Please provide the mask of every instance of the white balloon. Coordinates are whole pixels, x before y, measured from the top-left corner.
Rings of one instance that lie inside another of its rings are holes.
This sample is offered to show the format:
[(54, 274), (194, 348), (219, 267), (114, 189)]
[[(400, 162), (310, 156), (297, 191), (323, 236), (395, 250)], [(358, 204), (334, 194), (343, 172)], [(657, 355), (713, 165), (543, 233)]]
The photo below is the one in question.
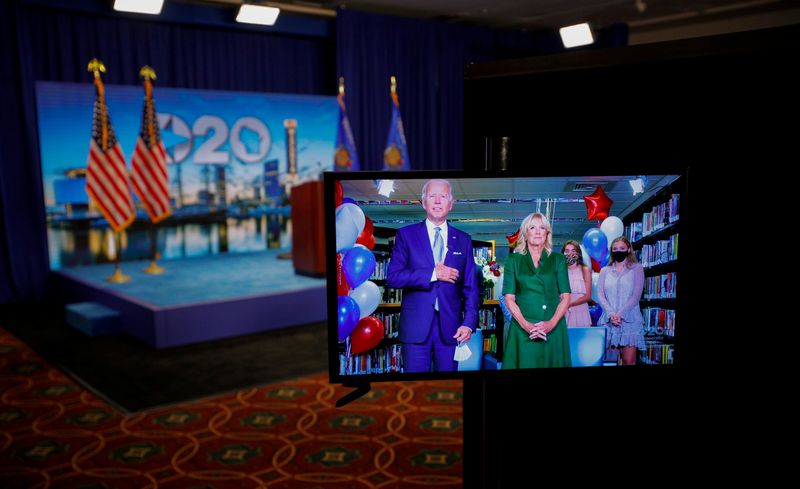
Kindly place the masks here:
[(374, 283), (370, 281), (365, 281), (364, 283), (349, 292), (349, 296), (359, 305), (360, 313), (359, 320), (369, 315), (376, 310), (381, 300), (381, 295), (379, 287)]
[(599, 304), (600, 303), (597, 288), (598, 284), (599, 272), (592, 272), (592, 294), (591, 296), (593, 301)]
[(336, 208), (337, 221), (341, 215), (343, 219), (346, 218), (352, 221), (355, 225), (358, 231), (357, 236), (361, 234), (365, 226), (365, 215), (358, 205), (349, 202), (342, 204)]
[(346, 214), (337, 212), (335, 221), (336, 243), (336, 249), (338, 253), (349, 249), (353, 247), (360, 233), (350, 217)]
[(581, 243), (580, 247), (582, 255), (582, 261), (583, 265), (588, 266), (591, 268), (592, 264), (591, 262), (591, 258), (583, 245)]
[(602, 222), (600, 227), (601, 231), (605, 234), (608, 240), (608, 246), (610, 250), (613, 240), (623, 235), (624, 231), (624, 226), (622, 222), (618, 217), (614, 216), (609, 216)]

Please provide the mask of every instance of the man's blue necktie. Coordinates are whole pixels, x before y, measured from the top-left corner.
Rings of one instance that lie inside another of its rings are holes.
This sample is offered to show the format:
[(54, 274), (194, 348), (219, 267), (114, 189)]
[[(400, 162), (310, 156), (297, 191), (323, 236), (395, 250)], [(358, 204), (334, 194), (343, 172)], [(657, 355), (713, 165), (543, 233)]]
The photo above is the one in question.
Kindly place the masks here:
[[(433, 252), (435, 260), (435, 264), (439, 265), (438, 264), (442, 261), (444, 248), (443, 244), (443, 240), (441, 234), (441, 228), (438, 226), (433, 229), (435, 229), (435, 235), (433, 245)], [(434, 306), (435, 310), (439, 311), (438, 303), (438, 299), (437, 297)]]

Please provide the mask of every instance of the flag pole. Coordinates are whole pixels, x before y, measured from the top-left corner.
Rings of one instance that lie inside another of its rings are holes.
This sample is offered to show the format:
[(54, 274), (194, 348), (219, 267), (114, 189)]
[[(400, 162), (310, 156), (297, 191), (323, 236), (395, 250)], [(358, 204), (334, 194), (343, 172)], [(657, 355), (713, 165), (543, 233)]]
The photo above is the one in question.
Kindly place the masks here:
[(122, 273), (121, 270), (121, 232), (115, 232), (114, 234), (116, 243), (115, 250), (115, 268), (114, 273), (110, 276), (105, 279), (111, 283), (125, 283), (131, 281), (131, 277)]
[(160, 255), (157, 249), (157, 225), (151, 222), (151, 224), (149, 232), (151, 240), (151, 256), (152, 256), (150, 264), (143, 272), (147, 274), (157, 275), (166, 272), (165, 268), (158, 265), (157, 261), (160, 259)]
[[(116, 248), (115, 253), (115, 269), (113, 274), (105, 279), (111, 283), (124, 283), (130, 281), (131, 277), (122, 273), (120, 264), (121, 262), (121, 232), (115, 231)], [(98, 93), (103, 97), (104, 91), (100, 74), (106, 71), (105, 67), (100, 60), (94, 58), (87, 64), (88, 71), (92, 72), (98, 89)], [(104, 151), (108, 149), (109, 137), (108, 125), (105, 122), (107, 118), (106, 108), (104, 104), (101, 107), (101, 117), (103, 120), (101, 127), (101, 146)]]
[[(149, 232), (151, 241), (151, 260), (150, 265), (143, 272), (147, 274), (157, 275), (165, 272), (165, 268), (158, 265), (157, 261), (160, 258), (157, 247), (157, 223), (151, 219), (151, 224)], [(139, 74), (144, 80), (147, 104), (152, 100), (152, 80), (156, 79), (156, 75), (154, 69), (149, 66), (145, 65), (140, 70)], [(150, 141), (155, 141), (155, 129), (152, 114), (148, 114), (148, 129)], [(155, 111), (150, 103), (147, 108), (151, 112)]]

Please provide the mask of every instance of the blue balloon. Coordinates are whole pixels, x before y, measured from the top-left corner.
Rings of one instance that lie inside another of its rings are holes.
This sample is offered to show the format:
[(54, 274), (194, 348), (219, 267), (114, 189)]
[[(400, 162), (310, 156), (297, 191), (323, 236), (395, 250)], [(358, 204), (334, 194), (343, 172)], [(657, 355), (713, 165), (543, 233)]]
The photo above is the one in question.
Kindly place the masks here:
[(608, 249), (606, 249), (602, 256), (599, 260), (597, 260), (601, 267), (608, 265), (608, 264), (610, 257), (610, 253)]
[(358, 305), (355, 300), (348, 296), (338, 296), (338, 302), (337, 306), (338, 310), (338, 337), (340, 342), (344, 341), (352, 332), (355, 328), (359, 320), (360, 310)]
[(602, 259), (608, 252), (608, 240), (605, 234), (600, 228), (590, 228), (584, 235), (582, 239), (582, 244), (587, 251), (590, 257), (596, 260), (602, 264)]
[(602, 309), (600, 305), (598, 304), (592, 305), (594, 306), (589, 307), (589, 311), (593, 326), (596, 326), (599, 319), (602, 314)]
[(348, 283), (353, 290), (366, 281), (373, 273), (376, 267), (376, 261), (374, 256), (371, 251), (363, 247), (353, 247), (345, 253), (342, 263), (343, 270)]

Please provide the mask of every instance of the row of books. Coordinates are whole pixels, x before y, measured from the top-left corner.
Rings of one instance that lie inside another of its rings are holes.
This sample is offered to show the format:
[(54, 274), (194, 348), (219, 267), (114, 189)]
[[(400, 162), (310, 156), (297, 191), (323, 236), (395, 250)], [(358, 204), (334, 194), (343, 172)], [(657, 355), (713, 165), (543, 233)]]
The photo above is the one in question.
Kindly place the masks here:
[(371, 315), (381, 320), (384, 325), (384, 338), (397, 338), (398, 334), (398, 327), (400, 315), (398, 312), (393, 312), (389, 313), (385, 312), (377, 312)]
[(494, 329), (496, 326), (496, 314), (497, 310), (493, 308), (482, 309), (483, 308), (478, 310), (478, 329)]
[(342, 375), (357, 375), (391, 373), (402, 373), (403, 371), (401, 348), (401, 344), (388, 345), (384, 348), (377, 348), (361, 354), (348, 356), (345, 354), (339, 354), (340, 363), (339, 372)]
[(642, 222), (634, 222), (624, 227), (624, 236), (627, 237), (630, 242), (634, 243), (642, 238)]
[(673, 261), (678, 259), (678, 232), (665, 240), (660, 240), (652, 245), (644, 245), (638, 254), (639, 260), (645, 268)]
[(641, 222), (642, 226), (641, 233), (641, 237), (645, 237), (659, 230), (667, 225), (675, 222), (679, 220), (680, 199), (680, 194), (672, 194), (669, 201), (653, 207), (650, 212), (644, 213)]
[(665, 274), (652, 277), (646, 277), (644, 285), (644, 299), (653, 299), (676, 298), (676, 291), (677, 273), (675, 272)]
[(639, 364), (658, 365), (673, 364), (674, 360), (674, 345), (664, 344), (653, 344), (648, 346), (646, 350), (640, 350), (638, 354)]
[(644, 329), (646, 333), (662, 335), (673, 337), (675, 334), (675, 310), (654, 307), (644, 309), (642, 312), (644, 319)]
[(385, 280), (387, 274), (390, 261), (390, 257), (385, 259), (376, 260), (376, 266), (375, 270), (371, 276), (369, 280)]
[(402, 289), (396, 289), (378, 285), (381, 295), (382, 299), (382, 303), (400, 303), (402, 300)]
[(497, 335), (491, 335), (483, 338), (483, 352), (487, 352), (496, 353), (497, 351)]

